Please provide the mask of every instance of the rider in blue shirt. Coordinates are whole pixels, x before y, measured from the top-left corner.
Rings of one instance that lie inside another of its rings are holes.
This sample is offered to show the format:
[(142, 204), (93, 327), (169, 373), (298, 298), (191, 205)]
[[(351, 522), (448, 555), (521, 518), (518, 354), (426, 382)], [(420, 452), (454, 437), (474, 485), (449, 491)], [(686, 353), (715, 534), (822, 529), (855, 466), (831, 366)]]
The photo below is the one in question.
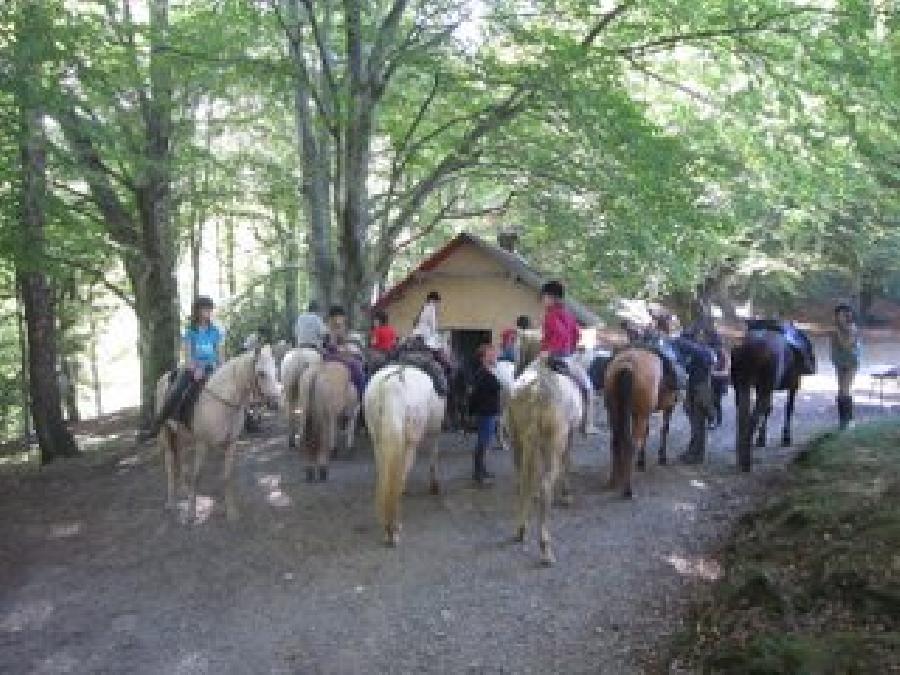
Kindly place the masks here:
[(186, 404), (193, 401), (208, 377), (220, 364), (223, 333), (212, 321), (214, 302), (208, 296), (200, 296), (193, 302), (190, 322), (183, 336), (183, 346), (185, 365), (178, 371), (176, 379), (169, 389), (165, 400), (149, 428), (139, 434), (139, 440), (143, 441), (155, 437), (168, 419), (177, 418)]

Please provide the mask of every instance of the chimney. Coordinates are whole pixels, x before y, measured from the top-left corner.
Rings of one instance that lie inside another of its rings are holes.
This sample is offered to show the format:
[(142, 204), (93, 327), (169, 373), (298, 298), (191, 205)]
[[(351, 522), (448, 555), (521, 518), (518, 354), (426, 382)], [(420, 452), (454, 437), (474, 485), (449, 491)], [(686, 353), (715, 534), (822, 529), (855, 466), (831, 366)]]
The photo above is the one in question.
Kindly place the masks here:
[(497, 243), (499, 247), (511, 253), (515, 253), (519, 237), (517, 232), (510, 230), (502, 230), (497, 235)]

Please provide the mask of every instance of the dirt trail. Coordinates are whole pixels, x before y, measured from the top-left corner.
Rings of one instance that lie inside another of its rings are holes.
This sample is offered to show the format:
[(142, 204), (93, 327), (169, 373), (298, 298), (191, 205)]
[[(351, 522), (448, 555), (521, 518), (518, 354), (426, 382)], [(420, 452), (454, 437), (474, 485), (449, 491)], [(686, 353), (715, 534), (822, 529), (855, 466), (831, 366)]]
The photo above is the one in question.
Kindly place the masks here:
[[(655, 465), (635, 479), (635, 499), (627, 503), (602, 489), (608, 464), (607, 435), (580, 442), (575, 461), (575, 506), (554, 511), (552, 524), (559, 564), (551, 569), (539, 568), (536, 543), (513, 545), (513, 484), (510, 458), (499, 451), (489, 457), (499, 483), (492, 490), (471, 490), (468, 480), (471, 437), (446, 436), (443, 446), (444, 495), (436, 499), (426, 494), (426, 462), (417, 465), (404, 506), (404, 537), (399, 550), (382, 548), (372, 509), (373, 466), (367, 451), (334, 464), (328, 485), (306, 485), (300, 462), (285, 449), (279, 422), (269, 422), (274, 436), (245, 440), (238, 471), (242, 518), (235, 526), (226, 523), (219, 504), (218, 459), (210, 463), (202, 491), (214, 499), (212, 515), (201, 526), (183, 527), (162, 511), (163, 477), (156, 454), (121, 452), (101, 462), (82, 460), (49, 468), (38, 476), (0, 478), (3, 509), (0, 538), (0, 672), (333, 673), (414, 672), (617, 673), (646, 672), (669, 634), (676, 630), (692, 590), (716, 575), (715, 562), (709, 557), (735, 518), (755, 502), (791, 451), (770, 449), (758, 454), (762, 461), (752, 475), (737, 475), (733, 467), (733, 409), (729, 400), (725, 428), (711, 435), (711, 457), (703, 468)], [(795, 429), (798, 443), (835, 417), (825, 375), (799, 398)], [(679, 413), (671, 441), (674, 456), (686, 443), (686, 422)], [(779, 407), (769, 434), (777, 440), (781, 415)]]

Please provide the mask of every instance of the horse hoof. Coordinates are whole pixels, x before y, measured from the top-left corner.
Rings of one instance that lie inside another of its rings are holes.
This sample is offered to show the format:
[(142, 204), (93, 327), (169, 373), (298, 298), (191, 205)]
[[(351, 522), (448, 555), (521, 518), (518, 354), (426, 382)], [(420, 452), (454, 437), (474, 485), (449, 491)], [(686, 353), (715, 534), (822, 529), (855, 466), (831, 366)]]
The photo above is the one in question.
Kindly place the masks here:
[(296, 441), (292, 434), (288, 439), (288, 443), (287, 444), (289, 449), (296, 449)]
[(513, 536), (513, 543), (523, 543), (525, 538), (525, 527), (520, 527)]
[(636, 466), (637, 470), (641, 471), (645, 471), (646, 469), (646, 463), (644, 462), (639, 462)]
[(556, 505), (563, 508), (570, 508), (573, 504), (573, 498), (571, 494), (566, 494), (560, 496), (556, 501)]
[(782, 447), (788, 447), (792, 446), (792, 439), (789, 437), (784, 437), (782, 440)]
[(749, 473), (752, 469), (752, 465), (750, 464), (743, 464), (739, 465), (739, 472)]
[(667, 462), (667, 457), (661, 456), (663, 457), (659, 457), (659, 465), (663, 466), (667, 465), (668, 461)]
[(316, 481), (316, 473), (314, 467), (306, 467), (305, 474), (306, 482), (311, 483)]
[(441, 491), (440, 486), (438, 482), (435, 481), (431, 483), (429, 491), (431, 495), (436, 496), (440, 495)]
[(541, 545), (541, 565), (545, 567), (549, 567), (553, 566), (556, 562), (556, 558), (548, 544)]
[(631, 499), (633, 498), (633, 494), (632, 489), (629, 487), (623, 491), (623, 498), (627, 499)]
[(327, 482), (328, 478), (328, 471), (327, 467), (319, 467), (318, 472), (318, 480), (321, 482)]
[(703, 463), (703, 458), (697, 455), (685, 453), (679, 456), (679, 461), (684, 464), (689, 465), (695, 465)]
[(386, 531), (385, 538), (384, 542), (387, 547), (392, 548), (396, 547), (399, 543), (399, 531)]
[(176, 500), (170, 500), (165, 502), (164, 507), (164, 511), (169, 511), (169, 512), (177, 510), (178, 505)]
[(755, 444), (756, 448), (764, 448), (766, 447), (766, 443), (765, 439), (758, 439)]

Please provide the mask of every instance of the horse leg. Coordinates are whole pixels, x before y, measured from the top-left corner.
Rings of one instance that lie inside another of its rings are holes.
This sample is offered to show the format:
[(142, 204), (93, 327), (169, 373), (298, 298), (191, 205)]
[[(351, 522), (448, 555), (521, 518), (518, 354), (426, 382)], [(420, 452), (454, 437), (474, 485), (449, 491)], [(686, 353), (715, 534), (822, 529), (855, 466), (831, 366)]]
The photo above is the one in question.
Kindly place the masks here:
[(354, 403), (348, 416), (347, 415), (345, 434), (346, 432), (345, 440), (347, 455), (352, 456), (355, 444), (357, 425), (361, 408), (361, 404), (357, 402)]
[(223, 467), (222, 481), (224, 485), (226, 517), (228, 521), (233, 522), (239, 518), (239, 511), (236, 504), (235, 483), (233, 475), (233, 471), (236, 452), (236, 443), (233, 441), (226, 446)]
[(782, 435), (782, 446), (787, 447), (792, 445), (791, 425), (797, 391), (797, 387), (792, 387), (788, 392), (788, 396), (785, 409), (785, 417)]
[(671, 420), (673, 412), (673, 408), (671, 407), (663, 410), (663, 420), (661, 429), (659, 453), (658, 456), (658, 461), (660, 465), (667, 465), (667, 443)]
[(540, 534), (539, 545), (541, 556), (541, 564), (545, 566), (551, 566), (557, 561), (552, 550), (549, 528), (549, 520), (552, 507), (554, 485), (560, 470), (560, 458), (561, 450), (564, 451), (563, 441), (557, 439), (546, 451), (549, 457), (545, 456), (545, 470), (541, 479), (539, 509), (539, 528)]
[(573, 498), (570, 479), (572, 447), (574, 436), (574, 430), (568, 434), (563, 452), (563, 456), (560, 470), (559, 481), (560, 488), (557, 502), (560, 506), (569, 507), (573, 504)]
[(735, 399), (737, 411), (736, 436), (736, 451), (738, 466), (741, 471), (750, 471), (752, 466), (752, 456), (751, 441), (753, 430), (751, 424), (750, 387), (735, 387)]
[(318, 480), (321, 482), (326, 482), (328, 478), (328, 466), (330, 458), (335, 451), (337, 432), (337, 415), (329, 415), (328, 419), (320, 422), (320, 431), (318, 439), (317, 448), (316, 462), (318, 473)]
[(195, 522), (197, 513), (196, 509), (197, 495), (200, 474), (207, 450), (207, 446), (204, 442), (195, 442), (194, 447), (194, 460), (193, 467), (189, 482), (188, 491), (188, 505), (187, 522), (191, 523)]
[(767, 423), (772, 407), (772, 392), (770, 391), (760, 394), (758, 392), (752, 420), (752, 427), (755, 431), (757, 423), (759, 427), (756, 443), (756, 447), (761, 448), (766, 447), (767, 441)]
[(649, 433), (649, 415), (642, 419), (638, 420), (634, 425), (633, 439), (631, 445), (625, 448), (623, 467), (623, 479), (622, 484), (624, 497), (628, 499), (633, 497), (632, 483), (634, 456), (635, 448), (637, 448), (640, 457), (645, 457), (645, 451)]
[[(646, 456), (645, 452), (646, 446), (646, 442), (638, 442), (638, 438), (640, 433), (638, 425), (632, 422), (635, 436), (634, 440), (637, 447), (638, 457), (636, 466), (639, 471), (646, 471)], [(633, 463), (633, 458), (629, 461)]]
[(177, 507), (176, 490), (176, 475), (178, 471), (178, 462), (176, 440), (174, 434), (164, 427), (161, 432), (159, 439), (164, 459), (167, 488), (167, 496), (165, 504), (165, 510), (173, 510)]
[(439, 479), (438, 465), (439, 453), (439, 433), (431, 433), (428, 439), (430, 446), (430, 494), (435, 495), (439, 495), (441, 491)]

